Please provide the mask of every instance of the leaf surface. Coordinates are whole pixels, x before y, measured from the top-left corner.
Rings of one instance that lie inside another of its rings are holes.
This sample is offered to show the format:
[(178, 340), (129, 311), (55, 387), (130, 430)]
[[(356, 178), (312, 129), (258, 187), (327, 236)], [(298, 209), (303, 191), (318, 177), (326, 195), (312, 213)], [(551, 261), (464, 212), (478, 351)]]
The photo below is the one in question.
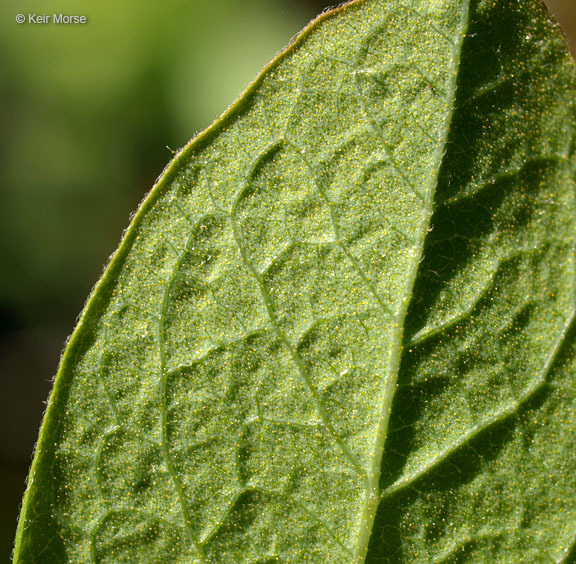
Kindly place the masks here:
[(575, 270), (574, 65), (559, 33), (533, 0), (357, 0), (320, 17), (278, 56), (222, 118), (179, 153), (137, 213), (120, 247), (90, 299), (64, 355), (40, 435), (17, 533), (15, 562), (178, 562), (185, 563), (572, 562), (575, 556), (574, 367)]

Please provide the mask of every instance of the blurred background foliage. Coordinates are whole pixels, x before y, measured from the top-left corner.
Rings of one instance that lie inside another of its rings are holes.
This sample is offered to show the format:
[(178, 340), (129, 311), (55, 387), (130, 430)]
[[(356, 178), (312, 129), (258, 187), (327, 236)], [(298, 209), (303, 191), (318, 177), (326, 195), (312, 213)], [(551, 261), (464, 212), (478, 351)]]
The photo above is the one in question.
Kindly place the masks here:
[[(29, 0), (4, 0), (0, 9), (0, 265), (0, 469), (0, 560), (9, 562), (18, 509), (38, 429), (62, 347), (89, 292), (117, 244), (130, 216), (176, 150), (209, 124), (235, 99), (259, 71), (311, 18), (335, 2), (306, 0), (167, 0), (146, 3), (133, 0)], [(17, 13), (55, 13), (87, 15), (86, 25), (16, 24)], [(576, 33), (576, 2), (572, 0), (547, 0), (568, 35)]]

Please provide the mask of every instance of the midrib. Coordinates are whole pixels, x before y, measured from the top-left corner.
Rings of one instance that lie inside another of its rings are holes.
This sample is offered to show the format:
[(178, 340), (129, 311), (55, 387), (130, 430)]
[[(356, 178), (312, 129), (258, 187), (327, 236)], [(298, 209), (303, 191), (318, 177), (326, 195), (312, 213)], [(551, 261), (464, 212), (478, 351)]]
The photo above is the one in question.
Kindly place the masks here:
[(447, 108), (439, 144), (433, 159), (435, 174), (433, 181), (426, 191), (423, 206), (423, 211), (414, 260), (407, 278), (399, 310), (395, 319), (391, 342), (390, 359), (384, 385), (383, 396), (384, 397), (368, 479), (368, 486), (362, 510), (356, 555), (352, 564), (363, 564), (368, 554), (368, 548), (376, 514), (381, 498), (379, 484), (382, 460), (394, 395), (396, 388), (402, 352), (404, 325), (418, 271), (433, 210), (434, 197), (444, 156), (454, 111), (462, 48), (469, 22), (470, 0), (463, 0), (459, 32), (454, 49), (453, 59), (454, 69), (449, 83)]

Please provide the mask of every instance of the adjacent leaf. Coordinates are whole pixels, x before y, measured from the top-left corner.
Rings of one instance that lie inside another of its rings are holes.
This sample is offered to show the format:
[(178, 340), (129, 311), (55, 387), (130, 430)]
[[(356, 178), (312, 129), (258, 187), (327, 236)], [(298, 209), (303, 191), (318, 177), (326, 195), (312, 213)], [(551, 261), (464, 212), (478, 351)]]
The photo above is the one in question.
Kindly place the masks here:
[(177, 156), (141, 208), (87, 306), (64, 355), (38, 443), (16, 541), (15, 562), (170, 563), (574, 562), (576, 558), (575, 368), (575, 280), (574, 65), (557, 30), (534, 0), (356, 0), (319, 18), (267, 67), (233, 107)]

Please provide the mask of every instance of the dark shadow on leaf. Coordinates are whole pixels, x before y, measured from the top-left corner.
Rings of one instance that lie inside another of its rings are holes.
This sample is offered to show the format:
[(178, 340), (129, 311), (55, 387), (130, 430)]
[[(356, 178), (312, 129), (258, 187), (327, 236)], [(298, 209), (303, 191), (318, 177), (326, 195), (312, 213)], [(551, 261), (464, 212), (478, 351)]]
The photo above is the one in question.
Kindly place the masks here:
[[(450, 520), (450, 500), (460, 488), (472, 482), (484, 469), (485, 465), (497, 459), (500, 454), (513, 438), (516, 426), (520, 424), (523, 415), (536, 409), (545, 402), (549, 389), (543, 388), (517, 412), (498, 423), (490, 426), (473, 439), (418, 478), (411, 484), (392, 493), (382, 501), (378, 509), (366, 563), (371, 564), (381, 563), (398, 564), (410, 561), (410, 555), (406, 553), (406, 545), (410, 544), (410, 538), (415, 535), (431, 546), (443, 536)], [(448, 558), (447, 562), (460, 562), (479, 541), (472, 540), (461, 545), (453, 560)], [(421, 517), (423, 513), (429, 514), (429, 518), (415, 523), (410, 521), (411, 509)]]
[(450, 379), (446, 377), (439, 377), (436, 379), (416, 385), (407, 385), (399, 387), (394, 398), (393, 416), (390, 421), (386, 445), (386, 453), (381, 470), (380, 486), (382, 490), (394, 483), (401, 475), (408, 456), (416, 447), (416, 440), (415, 425), (421, 417), (426, 405), (427, 397), (440, 395), (450, 384)]

